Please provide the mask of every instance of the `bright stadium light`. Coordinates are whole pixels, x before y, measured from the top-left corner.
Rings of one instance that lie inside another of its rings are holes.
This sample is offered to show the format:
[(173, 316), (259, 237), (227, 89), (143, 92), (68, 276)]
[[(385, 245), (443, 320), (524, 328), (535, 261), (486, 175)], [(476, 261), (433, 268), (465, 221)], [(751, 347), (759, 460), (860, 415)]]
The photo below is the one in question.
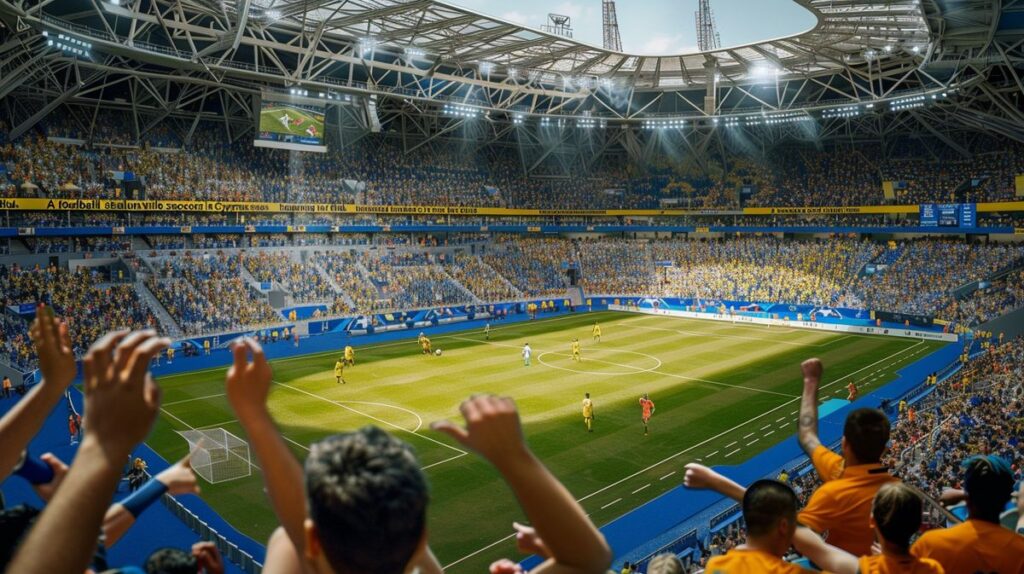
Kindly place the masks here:
[(442, 109), (444, 115), (455, 117), (458, 117), (470, 119), (475, 119), (480, 115), (480, 111), (476, 108), (457, 104), (445, 104)]
[(493, 71), (494, 65), (489, 62), (481, 62), (477, 65), (481, 74), (488, 75)]
[(426, 53), (423, 49), (412, 46), (404, 48), (404, 52), (407, 57), (424, 57)]

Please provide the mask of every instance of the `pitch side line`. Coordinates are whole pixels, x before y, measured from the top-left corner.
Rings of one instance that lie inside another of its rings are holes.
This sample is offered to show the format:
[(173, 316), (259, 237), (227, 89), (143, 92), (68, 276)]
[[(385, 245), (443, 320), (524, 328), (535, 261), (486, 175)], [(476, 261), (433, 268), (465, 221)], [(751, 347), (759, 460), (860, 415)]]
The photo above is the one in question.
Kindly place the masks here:
[[(582, 502), (623, 483), (665, 463), (736, 430), (786, 406), (800, 398), (790, 400), (736, 426), (676, 453), (641, 470), (635, 472), (617, 481), (578, 499), (577, 502)], [(913, 345), (896, 352), (891, 355), (824, 385), (819, 388), (830, 387), (858, 373), (902, 354), (923, 344), (923, 340)], [(443, 567), (446, 569), (462, 562), (516, 536), (514, 533), (469, 554)]]

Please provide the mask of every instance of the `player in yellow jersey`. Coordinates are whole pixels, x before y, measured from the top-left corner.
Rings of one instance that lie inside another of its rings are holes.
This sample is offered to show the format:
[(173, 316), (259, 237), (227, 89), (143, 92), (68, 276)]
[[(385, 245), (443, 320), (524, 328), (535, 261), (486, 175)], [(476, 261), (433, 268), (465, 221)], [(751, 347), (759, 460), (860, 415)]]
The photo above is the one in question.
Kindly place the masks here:
[(593, 404), (589, 393), (585, 393), (585, 397), (582, 402), (582, 411), (585, 424), (587, 428), (588, 432), (592, 432), (592, 424), (594, 416), (593, 408)]
[(336, 382), (339, 384), (343, 384), (347, 382), (343, 379), (343, 371), (345, 364), (344, 359), (340, 359), (336, 361), (334, 368), (334, 374), (336, 378)]
[(423, 355), (424, 354), (431, 354), (432, 350), (431, 347), (431, 343), (430, 339), (424, 336), (420, 342)]
[(573, 361), (580, 362), (582, 361), (580, 349), (580, 344), (578, 339), (574, 339), (571, 346), (572, 352), (572, 357)]
[(354, 348), (348, 344), (344, 349), (344, 362), (349, 366), (354, 366), (355, 358)]
[(592, 332), (592, 336), (595, 342), (600, 342), (601, 338), (601, 333), (602, 335), (601, 329), (598, 323), (595, 323)]

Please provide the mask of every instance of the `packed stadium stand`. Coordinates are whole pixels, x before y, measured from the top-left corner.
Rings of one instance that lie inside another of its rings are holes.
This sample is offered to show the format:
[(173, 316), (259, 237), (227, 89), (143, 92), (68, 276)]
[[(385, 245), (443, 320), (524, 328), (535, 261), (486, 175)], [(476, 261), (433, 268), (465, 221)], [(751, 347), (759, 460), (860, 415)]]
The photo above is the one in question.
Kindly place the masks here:
[(1024, 13), (1012, 2), (932, 0), (794, 0), (817, 23), (795, 35), (722, 48), (707, 0), (697, 10), (699, 54), (635, 55), (619, 43), (614, 0), (602, 1), (604, 46), (573, 40), (569, 17), (554, 14), (542, 30), (437, 0), (220, 2), (0, 0), (0, 519), (0, 565), (6, 572), (245, 573), (273, 572), (711, 573), (821, 570), (835, 572), (1024, 573), (1024, 86)]

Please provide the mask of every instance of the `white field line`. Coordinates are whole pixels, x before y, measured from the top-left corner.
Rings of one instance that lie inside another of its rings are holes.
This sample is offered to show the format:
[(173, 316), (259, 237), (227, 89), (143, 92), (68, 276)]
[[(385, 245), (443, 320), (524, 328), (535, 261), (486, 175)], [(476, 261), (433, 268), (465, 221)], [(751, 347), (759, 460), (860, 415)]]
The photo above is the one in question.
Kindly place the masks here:
[(621, 501), (623, 499), (620, 497), (608, 503), (601, 507), (601, 511)]
[[(585, 357), (585, 361), (605, 364), (635, 370), (635, 374), (648, 373), (689, 381), (696, 381), (723, 387), (733, 388), (767, 394), (771, 394), (794, 399), (794, 395), (763, 389), (731, 384), (673, 373), (669, 373), (654, 369), (644, 369), (635, 366)], [(585, 372), (563, 367), (552, 366), (542, 362), (539, 358), (544, 355), (552, 355), (566, 357), (571, 357), (570, 354), (552, 351), (541, 351), (537, 349), (532, 350), (537, 353), (539, 363), (552, 368), (583, 374), (596, 374), (592, 372)], [(522, 349), (518, 346), (464, 337), (451, 337), (458, 339), (502, 347)], [(604, 346), (603, 349), (631, 353), (631, 351)], [(609, 376), (622, 376), (622, 373), (608, 373)], [(660, 361), (656, 357), (645, 355)]]
[(226, 393), (217, 393), (219, 394), (214, 394), (197, 397), (175, 401), (163, 403), (162, 406), (166, 407), (171, 406), (197, 401), (204, 400), (226, 396)]
[(651, 486), (651, 483), (648, 483), (643, 486), (631, 492), (631, 494), (635, 494)]
[(449, 449), (461, 454), (468, 454), (463, 450), (452, 446), (431, 437), (427, 436), (385, 420), (348, 406), (341, 402), (333, 400), (285, 383), (274, 381), (277, 385), (331, 404), (373, 420), (377, 422), (391, 427), (397, 430), (412, 434)]
[[(416, 432), (422, 428), (424, 422), (421, 416), (415, 412), (411, 410), (401, 406), (384, 403), (368, 401), (340, 401), (347, 404), (364, 404), (384, 407), (393, 409), (408, 413), (417, 419), (417, 425), (412, 432)], [(166, 407), (178, 405), (196, 401), (204, 400), (226, 396), (226, 392), (198, 397), (165, 403), (161, 406)], [(279, 384), (275, 380), (275, 384)], [(233, 422), (234, 420), (227, 422)]]
[[(710, 442), (728, 434), (780, 409), (799, 399), (798, 397), (781, 404), (757, 416), (665, 458), (593, 492), (578, 499), (577, 502), (583, 502), (605, 491), (659, 466)], [(920, 341), (886, 357), (824, 385), (820, 388), (830, 387), (854, 375), (900, 355), (923, 344), (925, 341)], [(462, 557), (444, 566), (445, 569), (460, 563), (516, 536), (515, 532)], [(663, 480), (675, 474), (675, 470), (658, 479)], [(727, 458), (741, 449), (737, 449), (725, 455)]]
[(724, 455), (725, 457), (729, 457), (737, 453), (742, 449), (740, 448), (738, 448)]

